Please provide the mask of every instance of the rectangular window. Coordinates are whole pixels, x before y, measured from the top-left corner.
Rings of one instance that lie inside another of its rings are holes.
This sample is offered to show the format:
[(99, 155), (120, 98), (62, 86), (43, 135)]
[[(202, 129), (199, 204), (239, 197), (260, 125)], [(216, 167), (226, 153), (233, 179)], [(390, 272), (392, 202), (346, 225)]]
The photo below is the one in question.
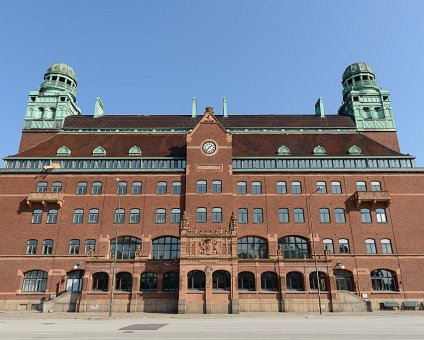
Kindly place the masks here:
[(220, 208), (213, 208), (212, 211), (212, 222), (221, 223), (222, 221), (222, 209)]
[(92, 186), (92, 195), (101, 195), (102, 193), (102, 182), (94, 182)]
[(53, 240), (44, 240), (43, 242), (42, 255), (52, 255), (53, 244)]
[(70, 240), (69, 249), (69, 255), (78, 255), (80, 246), (80, 241), (78, 240)]
[(278, 214), (279, 212), (279, 223), (289, 223), (289, 212), (287, 208), (280, 208)]
[(133, 224), (138, 224), (140, 221), (140, 210), (138, 209), (131, 209), (130, 214), (130, 223)]
[(382, 252), (384, 254), (391, 254), (393, 253), (391, 243), (392, 242), (388, 239), (383, 239), (381, 240)]
[(238, 223), (242, 223), (243, 224), (248, 223), (248, 209), (244, 208), (239, 208), (238, 211)]
[(57, 223), (57, 219), (58, 211), (57, 209), (49, 209), (47, 217), (47, 219), (46, 223), (49, 224), (55, 224)]
[(370, 210), (366, 208), (362, 208), (364, 209), (361, 209), (361, 219), (362, 223), (370, 223), (372, 222)]
[(198, 223), (205, 223), (207, 220), (207, 212), (206, 208), (198, 208), (197, 211), (197, 219), (196, 219)]
[(117, 195), (126, 195), (127, 193), (127, 182), (119, 182), (118, 184)]
[(212, 192), (215, 193), (221, 193), (222, 191), (222, 182), (218, 180), (214, 180), (212, 183)]
[(171, 223), (177, 224), (175, 223), (180, 223), (181, 217), (180, 209), (172, 209), (171, 212)]
[(132, 187), (132, 195), (138, 195), (142, 194), (142, 183), (140, 182), (133, 182)]
[(317, 194), (326, 194), (327, 192), (326, 182), (325, 182), (320, 181), (316, 183), (316, 188)]
[(207, 182), (203, 180), (199, 180), (201, 181), (197, 181), (197, 188), (196, 186), (197, 193), (206, 193), (207, 191)]
[(158, 182), (157, 187), (157, 194), (162, 195), (166, 194), (167, 192), (167, 183), (165, 182)]
[(323, 249), (325, 253), (326, 251), (332, 253), (330, 254), (334, 254), (334, 250), (333, 241), (330, 239), (324, 239), (323, 242)]
[(377, 253), (376, 248), (375, 241), (371, 239), (367, 239), (365, 242), (366, 244), (366, 253), (369, 254), (375, 254)]
[(339, 242), (339, 250), (340, 254), (349, 254), (350, 252), (349, 243), (347, 239), (340, 239)]
[(89, 210), (88, 223), (91, 224), (96, 224), (98, 223), (99, 211), (98, 209), (91, 209)]
[(252, 182), (252, 194), (261, 194), (262, 192), (261, 186), (261, 182)]
[(43, 211), (40, 209), (34, 209), (33, 212), (31, 223), (34, 224), (40, 224), (42, 220), (42, 215)]
[(358, 181), (357, 183), (356, 181), (356, 185), (357, 191), (367, 191), (366, 184), (366, 183), (362, 181)]
[(79, 182), (77, 186), (77, 190), (76, 194), (79, 195), (85, 195), (87, 192), (87, 183), (85, 182)]
[(62, 190), (62, 182), (53, 182), (52, 188), (52, 192), (61, 192)]
[(83, 222), (83, 217), (84, 211), (81, 209), (76, 209), (74, 212), (73, 219), (73, 223), (76, 224), (82, 224)]
[(173, 182), (172, 185), (172, 194), (176, 195), (180, 195), (182, 192), (182, 187), (181, 182)]
[(371, 190), (374, 191), (382, 191), (381, 184), (379, 181), (372, 181), (371, 184)]
[(161, 224), (167, 223), (166, 222), (166, 210), (164, 209), (157, 209), (156, 212), (156, 223)]
[(335, 211), (335, 222), (338, 223), (345, 223), (346, 221), (345, 216), (345, 212), (343, 208), (336, 208)]
[(38, 242), (37, 240), (28, 240), (27, 245), (26, 251), (26, 255), (36, 255), (37, 248)]
[(263, 223), (263, 210), (260, 208), (254, 208), (253, 211), (253, 223), (257, 223), (259, 224)]
[(86, 239), (85, 245), (84, 254), (88, 254), (89, 252), (93, 252), (94, 254), (95, 246), (96, 241), (93, 239), (88, 239), (87, 241)]
[(119, 209), (115, 209), (114, 222), (116, 224), (123, 224), (125, 219), (125, 210), (121, 208)]
[(302, 190), (301, 183), (296, 181), (297, 182), (292, 182), (292, 194), (301, 194), (302, 192)]
[(385, 209), (379, 208), (377, 209), (376, 210), (376, 217), (377, 223), (387, 223), (387, 218)]

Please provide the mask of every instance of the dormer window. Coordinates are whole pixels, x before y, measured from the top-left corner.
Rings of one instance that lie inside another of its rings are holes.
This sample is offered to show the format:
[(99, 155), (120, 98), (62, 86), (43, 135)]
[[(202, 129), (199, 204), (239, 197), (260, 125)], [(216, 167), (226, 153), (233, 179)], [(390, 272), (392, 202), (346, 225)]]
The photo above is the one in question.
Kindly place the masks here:
[(313, 150), (313, 154), (316, 155), (326, 155), (326, 149), (324, 147), (320, 146), (316, 146)]
[(131, 156), (141, 156), (142, 153), (140, 148), (136, 146), (132, 146), (134, 147), (131, 147), (128, 153)]
[(358, 155), (362, 154), (362, 150), (357, 146), (355, 145), (353, 146), (348, 149), (348, 154), (351, 155)]
[(69, 156), (71, 153), (70, 149), (65, 146), (63, 146), (59, 148), (56, 153), (57, 156)]
[(92, 153), (93, 156), (106, 156), (106, 152), (104, 148), (100, 146), (99, 146), (95, 148)]
[(277, 153), (279, 155), (290, 155), (290, 149), (287, 147), (283, 145), (278, 148)]

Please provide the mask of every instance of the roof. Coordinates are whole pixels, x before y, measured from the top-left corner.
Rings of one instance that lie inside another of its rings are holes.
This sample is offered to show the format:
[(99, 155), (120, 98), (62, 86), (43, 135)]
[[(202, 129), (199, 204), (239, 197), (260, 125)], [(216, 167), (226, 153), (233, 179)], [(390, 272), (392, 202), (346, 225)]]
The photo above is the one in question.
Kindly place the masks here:
[[(93, 115), (80, 115), (78, 116), (70, 116), (65, 119), (63, 129), (118, 129), (131, 128), (135, 129), (152, 128), (193, 128), (201, 118), (202, 114), (192, 119), (191, 115), (109, 115), (95, 118)], [(351, 117), (338, 115), (328, 115), (323, 117), (312, 115), (279, 115), (232, 115), (225, 117), (218, 115), (215, 116), (225, 128), (309, 128), (355, 128), (355, 124)]]
[[(17, 157), (54, 157), (60, 147), (65, 146), (71, 150), (71, 157), (91, 157), (94, 149), (99, 146), (105, 148), (107, 157), (126, 157), (130, 148), (134, 146), (141, 147), (143, 157), (186, 157), (186, 133), (165, 134), (107, 133), (69, 133), (63, 132), (57, 134), (41, 143), (14, 156)], [(277, 149), (283, 145), (289, 148), (291, 156), (300, 157), (312, 156), (313, 149), (317, 146), (324, 147), (328, 156), (348, 156), (347, 150), (355, 145), (361, 148), (363, 156), (402, 156), (402, 154), (392, 150), (377, 142), (359, 133), (304, 133), (278, 134), (274, 133), (248, 134), (233, 134), (233, 157), (271, 157), (276, 156)]]

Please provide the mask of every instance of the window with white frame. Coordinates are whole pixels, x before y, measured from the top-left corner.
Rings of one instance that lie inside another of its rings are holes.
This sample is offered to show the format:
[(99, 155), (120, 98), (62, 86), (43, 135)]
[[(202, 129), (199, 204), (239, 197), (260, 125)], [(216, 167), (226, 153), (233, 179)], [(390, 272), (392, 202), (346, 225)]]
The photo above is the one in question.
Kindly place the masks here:
[(279, 223), (289, 223), (289, 210), (286, 208), (279, 208), (278, 212), (279, 216)]
[(115, 209), (114, 219), (114, 223), (117, 224), (123, 224), (125, 219), (125, 209), (121, 208), (116, 208), (118, 209)]
[(47, 219), (46, 223), (49, 224), (56, 224), (57, 222), (58, 210), (53, 208), (48, 210)]
[(180, 195), (182, 192), (182, 186), (181, 182), (177, 181), (176, 181), (172, 183), (172, 194), (175, 195)]
[(327, 192), (326, 182), (322, 181), (318, 181), (316, 184), (317, 195), (318, 194), (326, 194)]
[(346, 239), (339, 239), (339, 250), (340, 254), (349, 254), (350, 252), (349, 241)]
[(346, 221), (345, 212), (343, 208), (335, 208), (334, 212), (335, 214), (335, 223), (345, 223)]
[(370, 209), (366, 208), (363, 208), (360, 210), (361, 214), (361, 219), (362, 223), (370, 223), (372, 222)]
[(281, 181), (277, 182), (276, 188), (277, 190), (277, 194), (287, 194), (287, 186), (285, 181)]
[(253, 181), (255, 182), (252, 182), (252, 194), (261, 194), (262, 192), (261, 182), (257, 181)]
[(205, 223), (207, 220), (207, 209), (203, 207), (199, 207), (201, 208), (197, 208), (196, 219), (197, 222), (200, 223)]
[(160, 208), (156, 210), (156, 217), (155, 222), (159, 224), (167, 223), (166, 222), (166, 210), (162, 208)]
[(239, 223), (243, 224), (248, 223), (248, 209), (246, 208), (239, 208), (238, 211), (238, 223)]
[(393, 254), (392, 247), (390, 239), (382, 239), (381, 241), (382, 253), (385, 254)]
[(294, 211), (294, 223), (304, 223), (304, 212), (302, 208), (295, 208)]
[(43, 209), (34, 209), (33, 212), (31, 222), (33, 224), (40, 224), (42, 220)]
[(73, 224), (81, 224), (83, 223), (83, 219), (84, 211), (83, 209), (75, 209), (74, 211), (73, 220)]
[(323, 239), (323, 248), (324, 252), (327, 251), (331, 253), (332, 254), (334, 254), (334, 249), (333, 240), (331, 239)]
[(79, 253), (80, 244), (80, 240), (76, 239), (71, 239), (69, 245), (69, 249), (68, 254), (71, 255), (78, 255)]
[(129, 223), (133, 224), (137, 224), (140, 223), (140, 209), (136, 208), (132, 208), (130, 211), (130, 219)]
[(257, 223), (259, 224), (263, 223), (263, 212), (262, 208), (254, 208), (253, 211), (253, 223)]
[(196, 189), (197, 193), (206, 193), (207, 191), (207, 181), (205, 180), (201, 180), (197, 181)]
[(366, 253), (369, 254), (375, 254), (377, 253), (375, 241), (374, 239), (366, 239), (365, 241)]
[(85, 195), (87, 192), (87, 182), (79, 182), (77, 185), (77, 190), (76, 194), (79, 195)]
[(212, 207), (212, 222), (221, 223), (222, 221), (222, 208), (218, 207), (214, 207), (213, 209)]
[(367, 191), (367, 189), (366, 182), (362, 181), (357, 181), (356, 184), (356, 190), (359, 191)]
[(302, 189), (301, 184), (299, 181), (296, 181), (292, 182), (292, 194), (300, 194), (302, 193)]
[(101, 195), (102, 193), (102, 182), (98, 181), (94, 182), (93, 181), (92, 188), (92, 195)]
[(376, 219), (377, 223), (387, 223), (387, 218), (385, 209), (381, 208), (377, 208), (376, 211)]
[(237, 182), (237, 194), (247, 194), (247, 183), (242, 181), (238, 181), (240, 182)]
[(166, 194), (167, 192), (167, 183), (165, 182), (158, 182), (157, 185), (157, 194), (162, 195)]
[(320, 208), (320, 222), (323, 223), (331, 223), (330, 212), (328, 208)]
[(222, 182), (219, 180), (216, 180), (212, 181), (212, 192), (215, 193), (221, 193), (222, 191)]
[(173, 208), (172, 210), (171, 208), (171, 223), (176, 224), (176, 223), (180, 223), (181, 217), (181, 210), (177, 208)]
[(342, 190), (341, 183), (337, 181), (332, 181), (331, 184), (332, 194), (341, 194), (342, 192)]
[(381, 184), (379, 181), (372, 181), (371, 184), (371, 190), (374, 191), (382, 191)]
[(96, 224), (98, 223), (99, 213), (99, 209), (95, 208), (91, 208), (89, 211), (88, 219), (88, 223), (91, 224)]

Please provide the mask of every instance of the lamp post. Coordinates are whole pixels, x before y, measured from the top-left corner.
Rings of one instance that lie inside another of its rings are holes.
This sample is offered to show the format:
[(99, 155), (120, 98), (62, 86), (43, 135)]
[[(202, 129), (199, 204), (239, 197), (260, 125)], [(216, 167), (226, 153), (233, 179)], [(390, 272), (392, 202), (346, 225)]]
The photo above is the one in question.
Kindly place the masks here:
[(319, 308), (319, 313), (322, 314), (321, 295), (320, 283), (319, 276), (318, 266), (317, 261), (316, 250), (314, 234), (313, 224), (311, 218), (311, 213), (310, 200), (312, 195), (322, 190), (319, 186), (316, 190), (307, 196), (307, 200), (308, 220), (309, 228), (312, 238), (312, 247), (314, 260), (314, 264), (317, 283), (317, 288)]
[(115, 226), (116, 231), (115, 240), (114, 255), (112, 265), (112, 283), (110, 299), (109, 306), (109, 317), (113, 316), (112, 315), (113, 301), (115, 286), (115, 280), (116, 262), (117, 254), (118, 234), (119, 230), (120, 214), (120, 186), (119, 188), (120, 179), (116, 178), (118, 199), (118, 214), (117, 218), (115, 222), (116, 228)]

